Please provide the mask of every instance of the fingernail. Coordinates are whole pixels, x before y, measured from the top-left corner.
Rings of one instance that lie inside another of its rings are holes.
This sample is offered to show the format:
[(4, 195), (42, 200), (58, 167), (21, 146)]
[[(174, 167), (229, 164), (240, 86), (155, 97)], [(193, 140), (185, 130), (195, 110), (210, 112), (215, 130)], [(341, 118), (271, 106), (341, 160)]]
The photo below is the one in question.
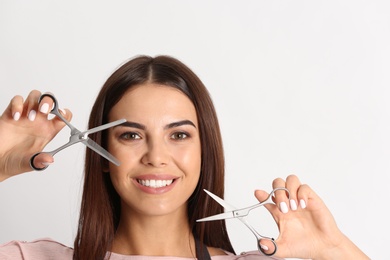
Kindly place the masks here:
[(300, 201), (300, 205), (302, 209), (305, 209), (306, 207), (306, 203), (302, 198)]
[(293, 211), (297, 210), (297, 205), (295, 200), (291, 199), (290, 202), (290, 207)]
[(264, 250), (266, 251), (269, 250), (268, 246), (261, 244), (260, 243), (260, 247)]
[(280, 209), (283, 213), (287, 213), (288, 212), (288, 208), (286, 203), (285, 202), (281, 202), (280, 205)]
[(46, 114), (48, 113), (49, 109), (49, 104), (46, 103), (42, 104), (42, 105), (40, 109), (40, 112)]
[(60, 109), (62, 108), (59, 109), (62, 114), (62, 115), (66, 115), (66, 110), (64, 109)]
[(45, 166), (48, 166), (52, 164), (52, 162), (42, 162), (41, 164)]
[(21, 114), (18, 112), (17, 112), (13, 115), (13, 119), (16, 121), (18, 121), (20, 118)]
[(31, 121), (34, 121), (36, 117), (36, 111), (35, 110), (31, 110), (28, 115), (28, 119)]

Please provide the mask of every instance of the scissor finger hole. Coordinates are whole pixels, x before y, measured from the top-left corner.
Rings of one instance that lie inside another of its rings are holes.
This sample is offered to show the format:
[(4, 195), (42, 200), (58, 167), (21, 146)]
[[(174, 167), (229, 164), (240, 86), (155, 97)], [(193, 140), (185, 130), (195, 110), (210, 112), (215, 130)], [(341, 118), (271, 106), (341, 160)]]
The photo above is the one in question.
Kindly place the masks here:
[(261, 239), (258, 246), (259, 250), (264, 254), (268, 256), (271, 256), (275, 254), (277, 250), (277, 247), (275, 241), (270, 239)]
[(49, 111), (47, 112), (51, 112), (55, 110), (56, 110), (58, 105), (54, 97), (54, 95), (48, 92), (43, 94), (39, 97), (38, 103), (41, 104), (48, 104)]
[[(46, 169), (49, 166), (47, 165), (43, 165), (42, 162), (37, 162), (36, 157), (42, 154), (43, 153), (37, 153), (33, 155), (30, 159), (30, 167), (34, 170), (38, 171), (42, 171)], [(41, 167), (36, 166), (39, 164)]]
[(285, 197), (286, 198), (289, 199), (290, 197), (289, 191), (285, 188), (275, 188), (272, 192), (272, 198), (274, 201), (274, 203), (277, 197), (278, 199), (276, 200), (280, 200), (282, 198), (283, 201)]

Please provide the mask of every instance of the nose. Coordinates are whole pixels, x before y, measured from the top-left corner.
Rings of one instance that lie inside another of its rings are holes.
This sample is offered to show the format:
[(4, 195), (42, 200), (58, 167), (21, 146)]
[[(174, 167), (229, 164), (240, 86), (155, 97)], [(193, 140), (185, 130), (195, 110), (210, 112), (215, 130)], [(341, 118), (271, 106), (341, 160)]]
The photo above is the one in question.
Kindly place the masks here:
[(169, 160), (169, 152), (167, 146), (164, 141), (150, 140), (149, 140), (146, 146), (146, 150), (141, 160), (143, 164), (156, 167), (163, 167), (167, 165)]

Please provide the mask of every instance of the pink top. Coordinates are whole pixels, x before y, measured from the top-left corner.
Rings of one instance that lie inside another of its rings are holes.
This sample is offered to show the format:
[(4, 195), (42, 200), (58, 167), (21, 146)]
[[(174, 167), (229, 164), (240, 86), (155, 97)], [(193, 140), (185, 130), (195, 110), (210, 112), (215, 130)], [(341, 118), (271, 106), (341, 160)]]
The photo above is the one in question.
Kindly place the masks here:
[[(72, 260), (73, 256), (73, 249), (46, 237), (45, 239), (39, 239), (31, 242), (13, 241), (0, 245), (0, 260), (55, 260)], [(262, 256), (258, 251), (253, 251), (251, 252), (243, 253), (239, 255), (234, 255), (226, 251), (227, 255), (220, 255), (210, 257), (214, 260), (236, 260), (234, 259), (249, 260), (254, 259), (263, 260), (280, 259), (278, 258)], [(111, 254), (110, 260), (150, 260), (154, 259), (165, 260), (189, 260), (189, 258), (164, 256), (160, 257), (151, 256), (129, 255), (123, 255), (112, 253)]]

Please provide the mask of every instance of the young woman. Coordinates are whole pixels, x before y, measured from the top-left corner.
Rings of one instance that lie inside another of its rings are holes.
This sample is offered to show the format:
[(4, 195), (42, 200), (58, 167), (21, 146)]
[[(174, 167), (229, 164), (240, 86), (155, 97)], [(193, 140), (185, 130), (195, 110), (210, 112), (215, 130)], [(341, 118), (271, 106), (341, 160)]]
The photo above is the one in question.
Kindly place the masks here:
[[(20, 260), (29, 255), (41, 259), (53, 257), (59, 259), (149, 259), (168, 256), (177, 259), (199, 258), (230, 259), (244, 258), (269, 259), (256, 251), (242, 256), (236, 256), (228, 236), (224, 221), (196, 223), (198, 219), (224, 211), (202, 189), (208, 190), (222, 198), (224, 193), (224, 159), (220, 132), (215, 110), (208, 92), (198, 77), (180, 61), (167, 56), (150, 57), (141, 55), (127, 62), (111, 75), (98, 95), (90, 116), (89, 129), (124, 117), (128, 122), (89, 136), (105, 148), (121, 162), (121, 166), (116, 166), (90, 150), (86, 150), (85, 177), (78, 231), (73, 250), (53, 241), (39, 240), (32, 243), (10, 242), (0, 247), (0, 257), (8, 255)], [(273, 187), (286, 187), (290, 192), (290, 198), (281, 190), (275, 196), (276, 206), (267, 206), (279, 226), (280, 235), (276, 242), (279, 248), (274, 256), (320, 259), (368, 259), (338, 228), (331, 214), (322, 201), (309, 186), (301, 184), (297, 176), (290, 176), (285, 180), (278, 178), (273, 183)], [(40, 151), (60, 130), (64, 125), (57, 117), (48, 121), (47, 114), (52, 104), (51, 98), (46, 97), (38, 104), (39, 91), (32, 91), (24, 102), (21, 96), (14, 97), (0, 119), (0, 139), (3, 144), (0, 148), (0, 181), (18, 174), (30, 171), (29, 160), (33, 154)], [(47, 154), (41, 154), (34, 159), (34, 165), (43, 167), (53, 162), (53, 158)], [(256, 191), (255, 195), (260, 202), (269, 195), (264, 191)], [(62, 114), (70, 120), (71, 112), (67, 110)], [(263, 241), (262, 247), (267, 249), (267, 243)]]

